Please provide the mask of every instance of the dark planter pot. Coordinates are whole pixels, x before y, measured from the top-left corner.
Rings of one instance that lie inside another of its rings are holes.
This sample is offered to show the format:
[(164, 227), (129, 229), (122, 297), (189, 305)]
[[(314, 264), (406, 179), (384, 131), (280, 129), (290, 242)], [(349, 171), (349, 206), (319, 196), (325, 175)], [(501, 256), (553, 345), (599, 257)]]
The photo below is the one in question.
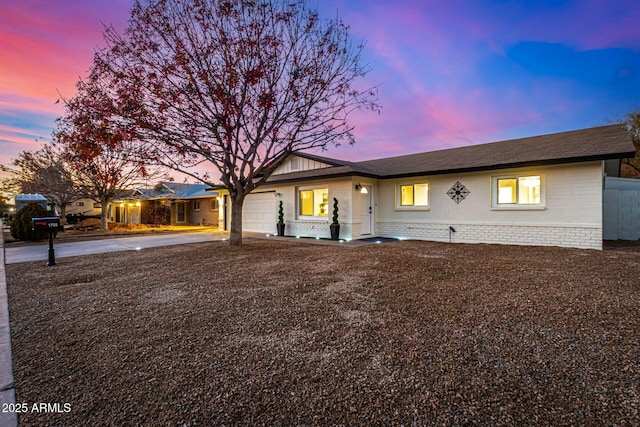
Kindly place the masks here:
[(277, 232), (278, 236), (284, 236), (285, 234), (285, 224), (281, 224), (279, 223), (275, 225), (277, 226)]
[(331, 240), (339, 240), (340, 225), (336, 225), (332, 224), (330, 226)]

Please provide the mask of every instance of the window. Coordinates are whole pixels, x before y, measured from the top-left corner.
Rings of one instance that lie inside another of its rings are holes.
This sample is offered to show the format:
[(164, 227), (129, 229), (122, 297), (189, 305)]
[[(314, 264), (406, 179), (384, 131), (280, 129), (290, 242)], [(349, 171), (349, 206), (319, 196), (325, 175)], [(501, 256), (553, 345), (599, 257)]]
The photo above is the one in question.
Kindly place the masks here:
[(290, 159), (290, 170), (298, 170), (299, 168), (299, 159), (296, 157), (294, 157)]
[(194, 211), (200, 211), (200, 201), (193, 201), (193, 207)]
[(76, 206), (82, 207), (84, 206), (84, 202), (76, 202)]
[(302, 189), (298, 190), (298, 212), (299, 216), (312, 217), (328, 217), (328, 188), (314, 188), (312, 189)]
[(543, 175), (525, 175), (521, 176), (493, 177), (494, 198), (493, 203), (494, 207), (541, 207), (543, 204)]
[(102, 207), (101, 203), (94, 203), (93, 206), (93, 208), (97, 209), (101, 209)]
[(429, 205), (429, 187), (428, 183), (414, 183), (410, 184), (400, 184), (397, 188), (397, 200), (396, 207), (400, 209), (428, 209)]
[(215, 198), (211, 200), (211, 210), (219, 210), (219, 202), (217, 198)]

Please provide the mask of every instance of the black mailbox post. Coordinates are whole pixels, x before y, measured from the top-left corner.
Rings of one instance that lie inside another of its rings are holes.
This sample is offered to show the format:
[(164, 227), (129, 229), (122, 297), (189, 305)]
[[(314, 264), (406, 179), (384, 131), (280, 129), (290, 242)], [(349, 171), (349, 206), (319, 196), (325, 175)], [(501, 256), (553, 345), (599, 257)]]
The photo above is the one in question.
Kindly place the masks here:
[(47, 231), (49, 235), (49, 239), (48, 266), (56, 265), (55, 258), (55, 254), (53, 246), (53, 238), (54, 234), (58, 231), (62, 231), (65, 229), (61, 226), (60, 217), (43, 217), (39, 218), (32, 218), (32, 230), (42, 230)]

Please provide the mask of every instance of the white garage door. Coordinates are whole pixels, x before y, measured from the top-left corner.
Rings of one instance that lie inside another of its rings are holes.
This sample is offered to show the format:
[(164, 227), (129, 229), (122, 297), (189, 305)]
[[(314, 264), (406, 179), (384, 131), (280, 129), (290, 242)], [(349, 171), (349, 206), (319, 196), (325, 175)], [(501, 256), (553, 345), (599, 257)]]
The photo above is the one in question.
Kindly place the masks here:
[(243, 231), (271, 233), (276, 233), (276, 227), (277, 217), (275, 192), (264, 192), (262, 193), (253, 193), (248, 195), (245, 199), (243, 207)]

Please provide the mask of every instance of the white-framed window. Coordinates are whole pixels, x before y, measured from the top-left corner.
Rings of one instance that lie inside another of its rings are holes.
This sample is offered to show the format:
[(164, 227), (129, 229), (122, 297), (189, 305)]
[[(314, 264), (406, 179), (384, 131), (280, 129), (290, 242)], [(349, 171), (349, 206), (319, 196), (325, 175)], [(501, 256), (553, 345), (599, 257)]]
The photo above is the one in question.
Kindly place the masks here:
[(76, 206), (81, 207), (85, 206), (84, 205), (84, 202), (76, 202)]
[(429, 210), (429, 184), (426, 182), (408, 182), (406, 183), (400, 183), (396, 185), (396, 210)]
[(537, 209), (544, 208), (544, 174), (518, 174), (514, 175), (498, 176), (492, 177), (492, 206), (496, 208)]
[(329, 205), (329, 197), (328, 188), (324, 187), (302, 187), (297, 189), (297, 207), (298, 217), (303, 218), (310, 218), (325, 219), (328, 217)]
[(200, 211), (201, 207), (200, 201), (193, 201), (193, 210), (196, 211)]
[(298, 157), (294, 157), (290, 159), (290, 170), (298, 170), (299, 168), (299, 159)]
[(219, 210), (219, 203), (218, 198), (215, 198), (211, 200), (210, 209), (216, 211), (214, 210)]

